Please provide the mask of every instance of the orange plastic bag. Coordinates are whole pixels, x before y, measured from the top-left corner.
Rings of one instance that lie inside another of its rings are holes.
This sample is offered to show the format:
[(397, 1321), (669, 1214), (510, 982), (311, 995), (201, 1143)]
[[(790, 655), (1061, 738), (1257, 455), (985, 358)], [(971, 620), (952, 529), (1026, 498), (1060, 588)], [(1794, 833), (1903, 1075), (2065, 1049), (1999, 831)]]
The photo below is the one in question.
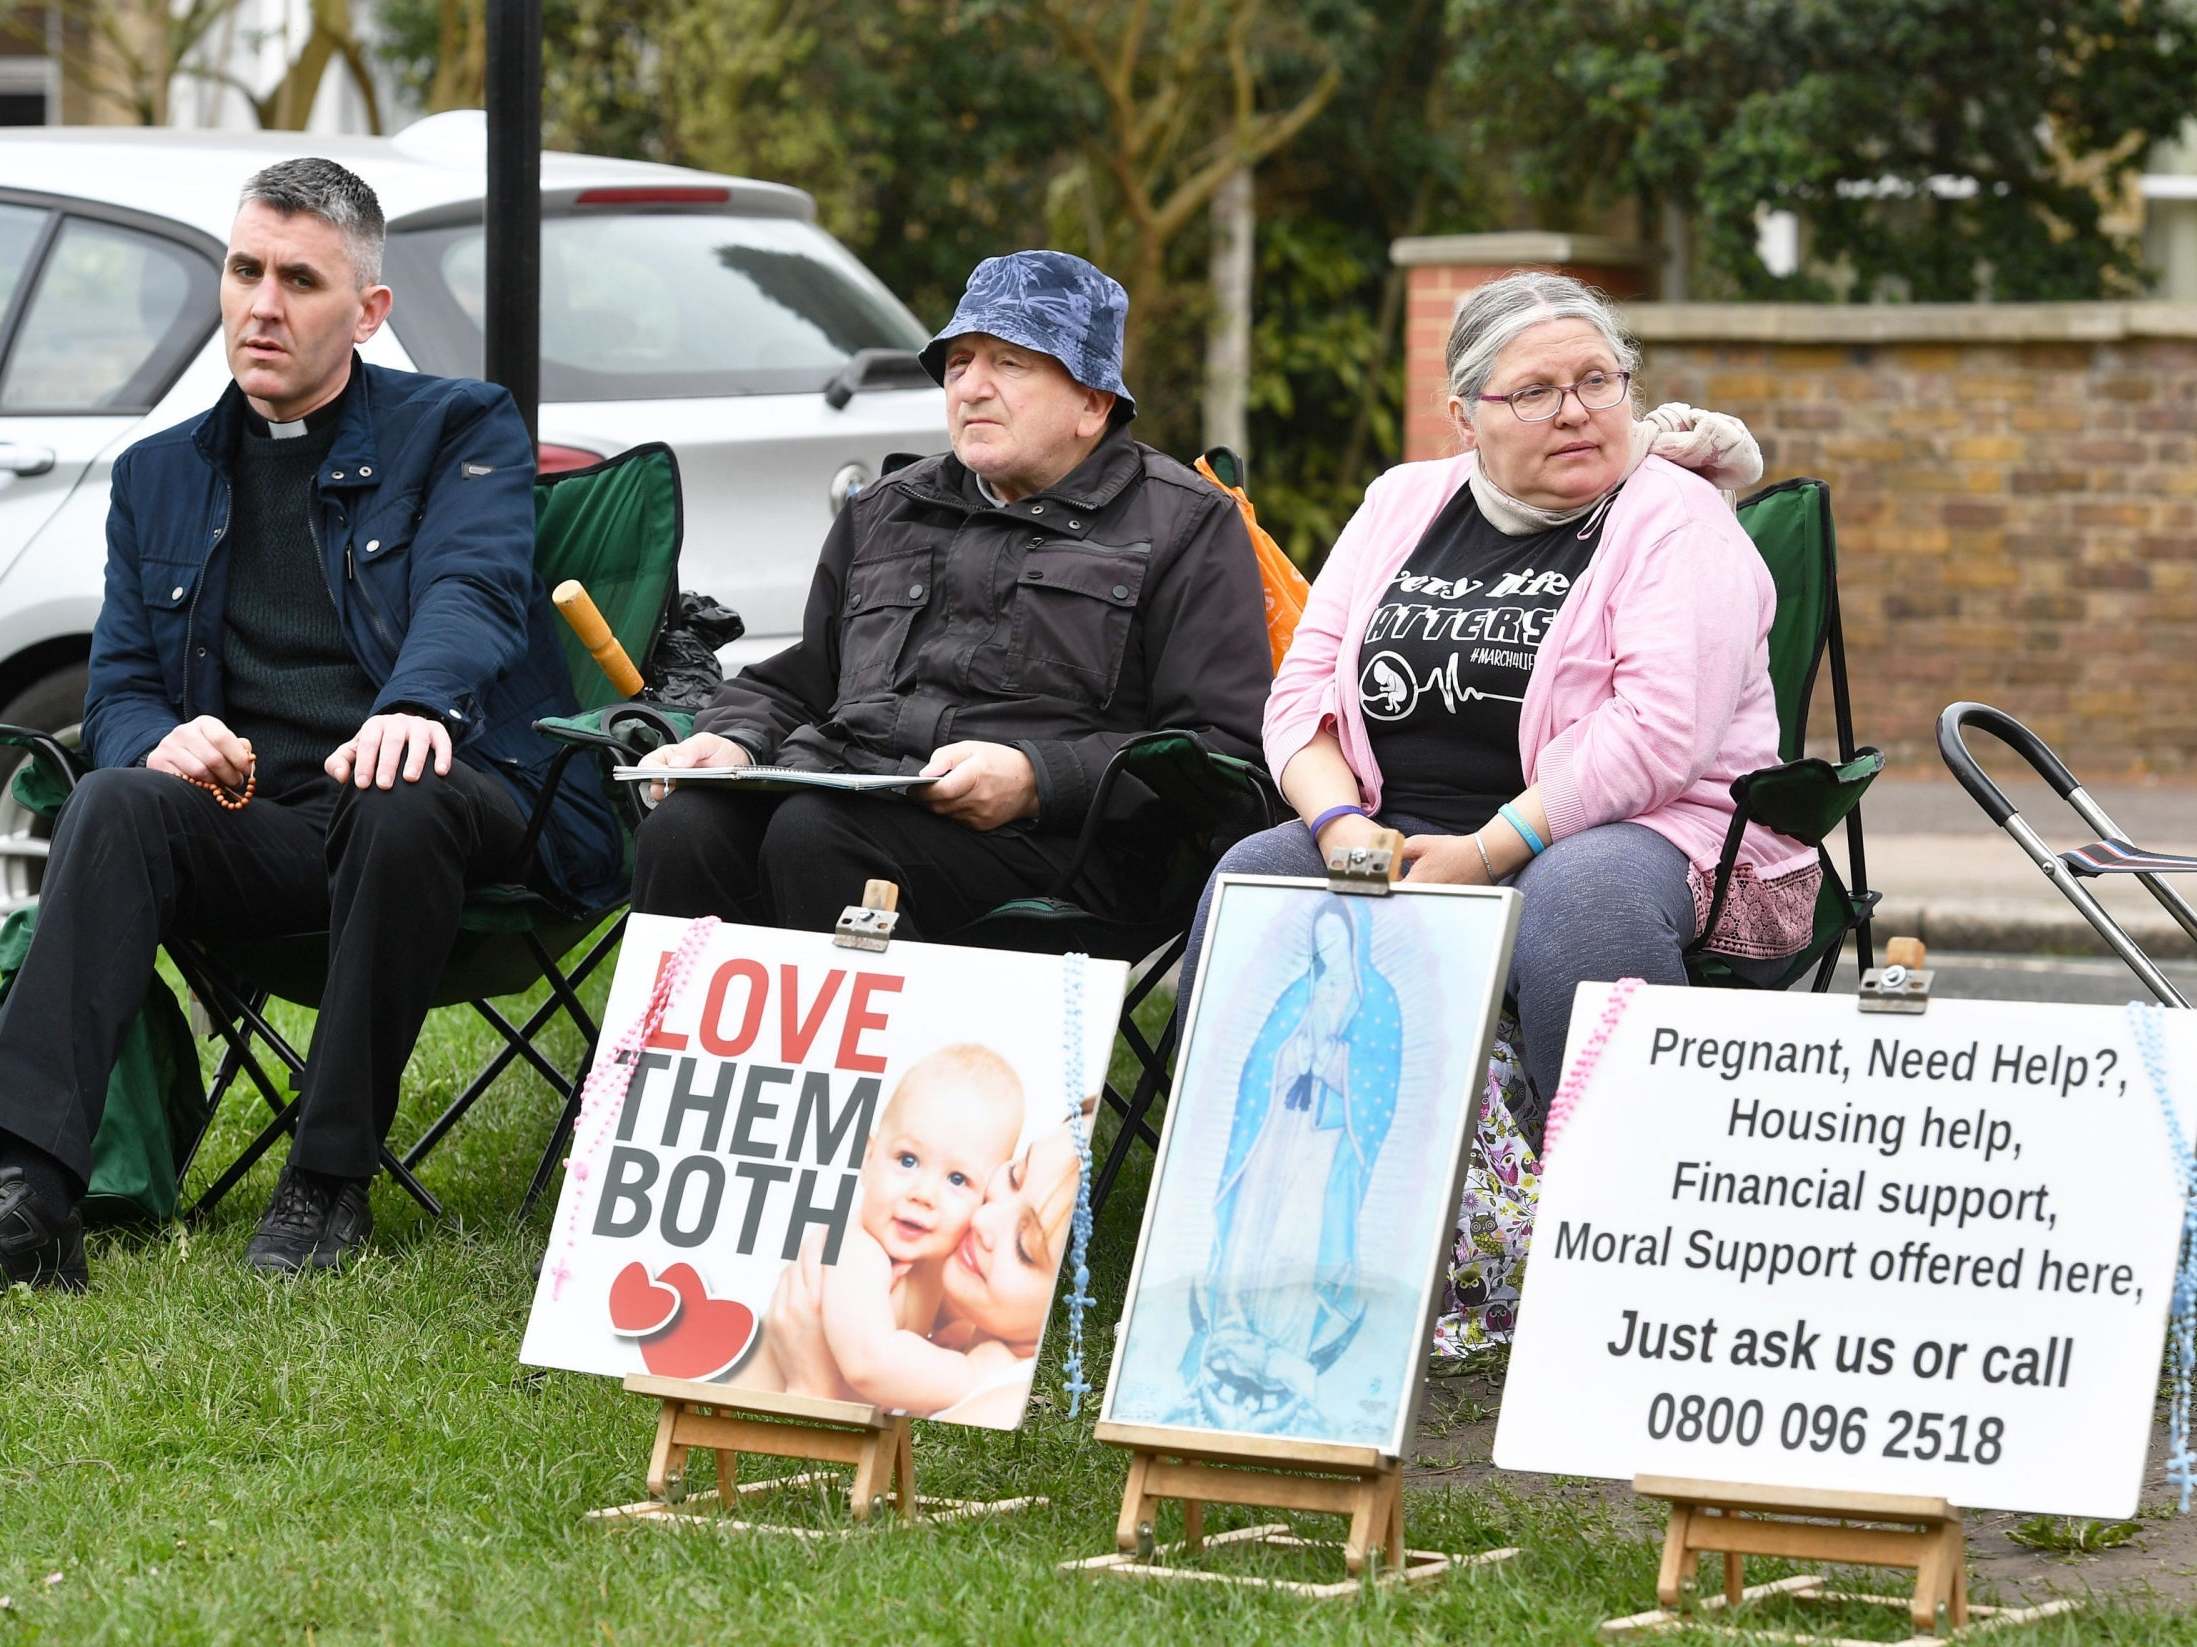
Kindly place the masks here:
[[(1243, 488), (1222, 481), (1206, 453), (1193, 464), (1198, 473), (1235, 500), (1257, 559), (1264, 597), (1265, 619), (1273, 667), (1278, 667), (1289, 646), (1309, 598), (1309, 583), (1268, 532), (1259, 525), (1253, 506)], [(1224, 448), (1216, 448), (1231, 468), (1240, 471), (1240, 460)]]

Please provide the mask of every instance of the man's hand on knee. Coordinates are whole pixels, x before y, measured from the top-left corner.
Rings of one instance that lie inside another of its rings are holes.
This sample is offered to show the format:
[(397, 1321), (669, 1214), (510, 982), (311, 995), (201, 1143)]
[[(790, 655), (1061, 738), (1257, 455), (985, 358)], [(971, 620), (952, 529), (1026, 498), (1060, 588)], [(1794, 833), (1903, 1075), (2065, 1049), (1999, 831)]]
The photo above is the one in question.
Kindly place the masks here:
[(1034, 816), (1040, 808), (1036, 777), (1031, 761), (1022, 751), (995, 742), (965, 741), (939, 747), (922, 772), (939, 780), (914, 793), (930, 809), (978, 831), (991, 830), (1018, 819)]
[[(726, 768), (752, 764), (753, 757), (744, 746), (714, 734), (699, 731), (678, 743), (658, 748), (645, 755), (639, 764), (643, 766), (658, 766), (674, 770), (689, 770), (699, 768)], [(651, 804), (659, 803), (676, 783), (667, 781), (650, 783), (648, 797)]]
[(246, 781), (252, 761), (251, 744), (237, 737), (221, 720), (208, 714), (173, 728), (147, 756), (145, 764), (149, 769), (200, 782), (215, 782), (230, 790), (240, 789)]
[(447, 729), (437, 720), (402, 712), (371, 716), (354, 736), (329, 754), (323, 768), (338, 783), (353, 783), (359, 788), (392, 789), (399, 775), (408, 783), (422, 778), (431, 757), (437, 776), (448, 776), (452, 762), (452, 745)]

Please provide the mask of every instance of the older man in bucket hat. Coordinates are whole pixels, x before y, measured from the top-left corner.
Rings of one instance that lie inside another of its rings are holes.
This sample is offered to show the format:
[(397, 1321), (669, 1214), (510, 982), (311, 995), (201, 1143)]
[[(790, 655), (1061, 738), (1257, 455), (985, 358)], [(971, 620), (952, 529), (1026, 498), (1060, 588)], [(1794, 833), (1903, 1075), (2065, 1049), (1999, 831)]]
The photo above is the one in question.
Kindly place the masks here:
[[(824, 930), (871, 876), (902, 885), (903, 932), (942, 938), (1009, 898), (1052, 891), (1067, 866), (1108, 759), (1140, 731), (1190, 727), (1226, 754), (1254, 755), (1270, 672), (1256, 565), (1232, 500), (1184, 467), (1127, 435), (1136, 405), (1120, 375), (1126, 292), (1084, 259), (1037, 249), (984, 260), (921, 359), (946, 392), (952, 451), (908, 466), (865, 488), (840, 512), (824, 544), (798, 642), (727, 682), (686, 741), (654, 754), (672, 790), (639, 832), (635, 909)], [(905, 794), (762, 793), (676, 780), (677, 771), (752, 763), (816, 770), (923, 775), (936, 780)], [(1134, 910), (1133, 866), (1096, 861), (1071, 893), (1099, 914)]]

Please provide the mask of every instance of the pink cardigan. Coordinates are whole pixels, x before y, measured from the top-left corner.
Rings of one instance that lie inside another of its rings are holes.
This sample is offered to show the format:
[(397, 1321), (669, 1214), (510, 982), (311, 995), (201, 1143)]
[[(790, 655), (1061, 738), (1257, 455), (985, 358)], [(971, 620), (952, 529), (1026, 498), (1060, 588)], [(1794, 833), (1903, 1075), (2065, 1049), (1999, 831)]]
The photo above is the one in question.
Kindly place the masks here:
[[(1520, 712), (1520, 765), (1540, 790), (1555, 840), (1615, 820), (1639, 822), (1679, 846), (1693, 867), (1697, 922), (1705, 916), (1714, 872), (1734, 811), (1728, 785), (1741, 774), (1779, 762), (1767, 644), (1775, 588), (1756, 550), (1715, 490), (1697, 475), (1651, 456), (1618, 492), (1597, 550), (1545, 636)], [(1473, 456), (1394, 467), (1376, 480), (1332, 549), (1274, 682), (1263, 721), (1266, 760), (1275, 775), (1322, 729), (1334, 730), (1366, 804), (1378, 809), (1383, 781), (1370, 750), (1358, 688), (1361, 640), (1372, 613), (1426, 528), (1472, 472)], [(1813, 847), (1750, 824), (1714, 947), (1733, 954), (1771, 956), (1793, 953), (1807, 941), (1820, 871)]]

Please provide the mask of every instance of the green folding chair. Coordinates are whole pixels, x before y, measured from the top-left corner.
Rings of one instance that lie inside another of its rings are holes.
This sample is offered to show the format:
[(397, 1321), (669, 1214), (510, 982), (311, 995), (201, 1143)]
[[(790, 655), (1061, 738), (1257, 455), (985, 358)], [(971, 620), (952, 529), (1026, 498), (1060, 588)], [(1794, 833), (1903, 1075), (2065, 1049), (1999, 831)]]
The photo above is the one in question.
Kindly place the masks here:
[[(528, 885), (477, 888), (466, 900), (458, 939), (436, 994), (435, 1005), (468, 1004), (504, 1044), (401, 1157), (384, 1145), (381, 1164), (431, 1216), (442, 1210), (414, 1169), (513, 1061), (527, 1063), (572, 1105), (576, 1102), (599, 1031), (577, 990), (616, 948), (623, 927), (622, 904), (576, 909)], [(537, 571), (548, 588), (571, 578), (584, 583), (614, 634), (642, 671), (674, 605), (683, 522), (677, 462), (669, 446), (651, 442), (589, 468), (542, 477), (535, 484)], [(172, 959), (226, 1045), (205, 1110), (209, 1120), (238, 1078), (247, 1080), (274, 1113), (267, 1125), (185, 1214), (202, 1217), (296, 1121), (293, 1089), (304, 1068), (303, 1054), (268, 1021), (265, 1008), (272, 997), (316, 1007), (326, 979), (326, 933), (215, 945), (180, 938), (167, 946)], [(684, 735), (686, 718), (624, 705), (586, 649), (568, 631), (564, 641), (581, 715), (539, 725), (562, 742), (528, 827), (529, 851), (572, 761), (584, 753), (631, 761), (661, 740)], [(15, 779), (17, 800), (49, 816), (83, 771), (80, 757), (43, 733), (0, 727), (0, 740), (31, 751)], [(573, 1074), (560, 1070), (534, 1042), (561, 1012), (578, 1028), (587, 1049)], [(525, 992), (544, 980), (549, 998), (516, 1024), (493, 999)], [(552, 1138), (523, 1203), (528, 1209), (553, 1172), (561, 1138)], [(628, 866), (636, 814), (627, 797), (613, 797), (625, 822)], [(178, 1162), (179, 1185), (204, 1137), (203, 1129)], [(289, 1075), (279, 1085), (261, 1053)]]
[[(1777, 608), (1769, 639), (1769, 669), (1779, 718), (1781, 764), (1744, 774), (1730, 786), (1737, 809), (1723, 847), (1704, 933), (1687, 948), (1686, 962), (1692, 983), (1716, 987), (1785, 988), (1814, 968), (1813, 991), (1826, 990), (1848, 933), (1857, 933), (1857, 968), (1873, 966), (1872, 913), (1882, 894), (1868, 889), (1859, 802), (1885, 763), (1879, 750), (1855, 745), (1837, 592), (1835, 546), (1829, 486), (1816, 478), (1795, 478), (1767, 488), (1742, 502), (1737, 513), (1777, 586)], [(1727, 902), (1744, 829), (1754, 821), (1816, 848), (1823, 872), (1810, 942), (1769, 980), (1743, 978), (1703, 945)], [(1807, 718), (1821, 668), (1829, 660), (1838, 756), (1835, 762), (1805, 755)], [(1845, 824), (1849, 878), (1842, 882), (1825, 846), (1830, 834)]]

